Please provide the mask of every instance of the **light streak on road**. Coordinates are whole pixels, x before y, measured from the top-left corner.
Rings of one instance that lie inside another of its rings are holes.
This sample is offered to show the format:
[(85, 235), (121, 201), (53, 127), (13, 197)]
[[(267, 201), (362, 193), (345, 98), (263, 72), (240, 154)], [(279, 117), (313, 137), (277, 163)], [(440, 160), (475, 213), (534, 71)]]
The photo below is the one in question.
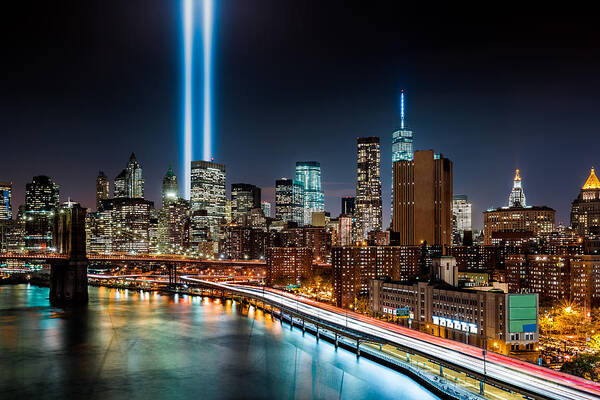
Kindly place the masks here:
[[(315, 316), (323, 321), (345, 327), (347, 317), (348, 328), (364, 334), (378, 337), (405, 348), (412, 349), (480, 374), (485, 373), (481, 349), (471, 346), (426, 334), (421, 332), (401, 327), (351, 312), (346, 316), (346, 310), (289, 294), (270, 290), (209, 282), (191, 278), (186, 279), (258, 297), (263, 297), (273, 303), (310, 315)], [(486, 375), (499, 381), (537, 393), (547, 398), (573, 400), (588, 400), (600, 398), (600, 385), (587, 380), (555, 371), (498, 354), (488, 352), (486, 367)]]

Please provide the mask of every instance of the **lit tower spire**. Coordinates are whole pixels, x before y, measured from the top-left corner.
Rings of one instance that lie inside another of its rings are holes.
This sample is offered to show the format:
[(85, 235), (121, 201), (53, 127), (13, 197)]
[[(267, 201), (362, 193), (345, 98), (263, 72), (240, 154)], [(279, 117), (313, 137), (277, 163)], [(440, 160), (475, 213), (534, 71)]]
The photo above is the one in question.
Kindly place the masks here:
[(592, 167), (591, 170), (590, 174), (586, 182), (582, 188), (583, 189), (600, 189), (600, 181), (596, 176), (594, 167)]
[(520, 170), (516, 169), (515, 175), (513, 183), (513, 188), (509, 196), (509, 207), (526, 207), (526, 198), (522, 186), (522, 180), (520, 176)]
[(405, 112), (404, 111), (404, 89), (402, 89), (401, 92), (401, 124), (400, 129), (402, 129), (403, 130), (405, 126), (404, 123)]

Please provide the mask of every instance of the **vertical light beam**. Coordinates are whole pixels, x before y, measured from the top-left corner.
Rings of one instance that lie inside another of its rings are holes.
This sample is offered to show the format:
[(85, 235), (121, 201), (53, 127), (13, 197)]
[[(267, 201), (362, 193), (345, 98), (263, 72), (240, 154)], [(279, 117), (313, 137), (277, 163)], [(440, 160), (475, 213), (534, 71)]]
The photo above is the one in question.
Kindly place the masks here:
[(190, 199), (191, 185), (192, 138), (192, 63), (193, 41), (193, 0), (184, 0), (183, 19), (184, 47), (184, 195), (185, 199)]
[(212, 158), (212, 94), (212, 57), (213, 23), (213, 0), (202, 0), (203, 34), (203, 159), (209, 162)]

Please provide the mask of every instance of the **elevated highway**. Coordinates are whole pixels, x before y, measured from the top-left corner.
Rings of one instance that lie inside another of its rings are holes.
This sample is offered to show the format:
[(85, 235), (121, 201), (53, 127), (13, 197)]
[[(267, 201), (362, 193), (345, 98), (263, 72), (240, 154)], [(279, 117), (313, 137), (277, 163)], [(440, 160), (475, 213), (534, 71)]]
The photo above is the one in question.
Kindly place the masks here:
[(600, 385), (594, 382), (552, 370), (495, 353), (488, 352), (484, 358), (482, 349), (398, 326), (329, 305), (320, 303), (287, 293), (269, 289), (212, 282), (182, 276), (182, 281), (193, 282), (203, 286), (262, 301), (287, 310), (294, 310), (297, 314), (317, 318), (338, 330), (351, 332), (356, 336), (363, 336), (372, 340), (393, 345), (407, 352), (425, 357), (439, 364), (471, 375), (484, 382), (537, 399), (600, 400)]

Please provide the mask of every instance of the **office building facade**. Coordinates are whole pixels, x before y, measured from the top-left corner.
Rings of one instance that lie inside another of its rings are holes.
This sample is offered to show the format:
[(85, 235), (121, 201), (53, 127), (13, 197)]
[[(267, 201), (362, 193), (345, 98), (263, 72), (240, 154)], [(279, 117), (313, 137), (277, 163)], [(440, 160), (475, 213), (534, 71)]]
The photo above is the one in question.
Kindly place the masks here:
[(270, 218), (271, 216), (271, 203), (268, 201), (263, 200), (262, 202), (261, 200), (261, 207), (266, 218)]
[(434, 153), (432, 149), (425, 151), (415, 151), (413, 161), (398, 161), (394, 163), (394, 183), (393, 230), (399, 234), (399, 245), (419, 245), (425, 243), (429, 245), (447, 246), (451, 245), (452, 227), (453, 165), (450, 160)]
[(453, 231), (453, 242), (458, 245), (462, 244), (464, 237), (464, 231), (472, 231), (472, 203), (468, 201), (468, 197), (465, 195), (454, 195), (452, 203), (453, 225), (452, 223)]
[(312, 214), (314, 212), (324, 211), (324, 193), (322, 189), (321, 178), (321, 170), (320, 163), (315, 161), (300, 161), (296, 163), (295, 180), (302, 183), (304, 189), (303, 194), (304, 224), (311, 224)]
[(342, 197), (341, 200), (341, 214), (345, 215), (352, 216), (355, 214), (355, 197), (351, 197), (347, 196), (349, 197)]
[(355, 236), (356, 240), (365, 240), (369, 231), (382, 231), (382, 195), (380, 171), (380, 141), (378, 137), (366, 137), (362, 138), (357, 138), (357, 179), (355, 209), (356, 225)]
[(202, 210), (206, 210), (206, 217), (210, 234), (209, 235), (211, 241), (218, 242), (219, 238), (219, 228), (226, 215), (226, 172), (225, 165), (206, 161), (193, 161), (191, 168), (191, 192), (190, 205), (192, 213), (192, 225), (196, 226), (201, 225), (200, 221), (194, 220), (203, 217), (193, 212)]
[(134, 153), (132, 153), (125, 169), (121, 171), (114, 181), (114, 198), (144, 198), (144, 181), (142, 173), (142, 169), (136, 158)]
[(170, 203), (179, 200), (178, 187), (178, 183), (177, 178), (171, 166), (170, 165), (162, 181), (162, 189), (161, 193), (162, 195), (162, 206), (164, 207)]
[(48, 176), (35, 176), (31, 183), (26, 183), (25, 204), (25, 249), (30, 251), (39, 252), (53, 251), (53, 242), (52, 237), (54, 222), (54, 215), (59, 205), (59, 187)]
[(4, 221), (12, 219), (12, 182), (0, 182), (0, 221)]
[(102, 200), (107, 200), (110, 196), (110, 182), (107, 177), (103, 171), (99, 171), (99, 173), (96, 179), (96, 211), (100, 208)]
[(304, 188), (302, 183), (292, 179), (283, 178), (276, 181), (276, 203), (275, 218), (283, 221), (296, 223), (300, 226), (304, 224)]
[(242, 183), (236, 183), (231, 185), (231, 203), (232, 220), (237, 221), (239, 217), (247, 213), (252, 209), (261, 208), (261, 189), (254, 185)]
[(594, 168), (592, 168), (589, 176), (582, 188), (577, 198), (572, 203), (570, 216), (571, 226), (578, 234), (584, 237), (596, 236), (600, 235), (600, 181), (596, 176)]

